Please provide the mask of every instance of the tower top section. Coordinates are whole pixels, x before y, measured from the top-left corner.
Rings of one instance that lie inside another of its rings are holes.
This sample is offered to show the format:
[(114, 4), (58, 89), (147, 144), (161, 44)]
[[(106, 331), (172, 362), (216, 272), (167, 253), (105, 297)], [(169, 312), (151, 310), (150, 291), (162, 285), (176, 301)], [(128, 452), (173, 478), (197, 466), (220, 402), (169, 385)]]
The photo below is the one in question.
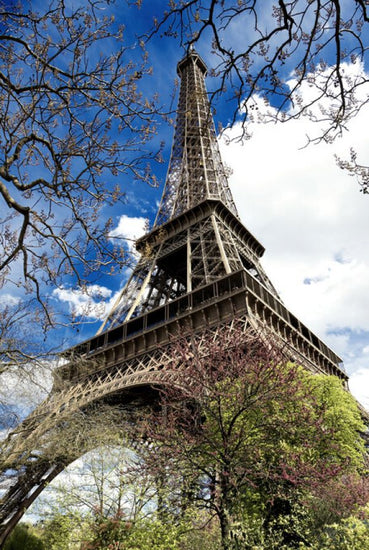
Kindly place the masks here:
[(183, 72), (188, 64), (192, 63), (196, 64), (203, 73), (204, 77), (207, 75), (207, 67), (205, 63), (198, 53), (192, 47), (189, 51), (187, 55), (177, 64), (177, 73), (181, 78)]
[(177, 65), (177, 72), (181, 79), (175, 130), (169, 166), (164, 190), (157, 217), (155, 221), (155, 226), (161, 225), (208, 199), (219, 200), (238, 218), (237, 211), (228, 184), (226, 172), (220, 156), (219, 148), (205, 83), (207, 68), (205, 63), (197, 52), (192, 48)]

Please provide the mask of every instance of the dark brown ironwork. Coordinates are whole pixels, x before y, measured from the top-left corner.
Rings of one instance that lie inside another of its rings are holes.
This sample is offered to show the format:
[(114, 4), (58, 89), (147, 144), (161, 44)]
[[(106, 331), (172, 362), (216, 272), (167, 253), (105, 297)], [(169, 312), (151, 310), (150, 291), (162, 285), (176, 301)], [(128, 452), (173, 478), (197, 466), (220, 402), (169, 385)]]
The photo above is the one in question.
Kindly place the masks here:
[(174, 338), (186, 335), (197, 338), (205, 355), (208, 338), (218, 338), (219, 332), (231, 344), (234, 330), (257, 334), (283, 348), (286, 357), (301, 364), (312, 371), (338, 375), (346, 384), (347, 378), (341, 364), (341, 359), (287, 309), (259, 263), (265, 249), (240, 221), (230, 191), (221, 159), (205, 87), (206, 66), (198, 54), (191, 50), (178, 65), (181, 83), (176, 127), (168, 173), (162, 199), (153, 229), (135, 244), (141, 256), (129, 280), (97, 335), (63, 353), (67, 363), (56, 370), (54, 387), (50, 395), (2, 444), (2, 462), (3, 478), (9, 486), (1, 501), (0, 510), (2, 541), (6, 537), (28, 507), (43, 489), (76, 456), (60, 453), (54, 456), (48, 451), (49, 436), (77, 411), (88, 412), (91, 405), (113, 396), (125, 407), (128, 415), (155, 398), (150, 388), (175, 382), (177, 365), (173, 345)]

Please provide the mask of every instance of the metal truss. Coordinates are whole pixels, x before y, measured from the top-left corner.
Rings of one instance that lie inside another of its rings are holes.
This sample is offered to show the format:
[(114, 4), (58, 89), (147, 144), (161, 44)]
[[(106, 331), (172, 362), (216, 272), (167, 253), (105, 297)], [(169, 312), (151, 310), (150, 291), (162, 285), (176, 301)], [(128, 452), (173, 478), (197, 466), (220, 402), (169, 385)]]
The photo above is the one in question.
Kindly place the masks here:
[[(219, 200), (237, 217), (237, 210), (230, 191), (225, 170), (221, 158), (205, 84), (206, 66), (198, 54), (193, 52), (178, 64), (178, 73), (181, 78), (181, 82), (175, 132), (166, 183), (156, 219), (153, 228), (159, 227), (207, 199)], [(157, 267), (157, 256), (161, 251), (148, 247), (143, 254), (127, 284), (122, 291), (115, 305), (100, 330), (101, 331), (123, 322), (164, 301), (169, 300), (205, 282), (218, 271), (225, 272), (211, 264), (217, 261), (218, 251), (214, 250), (213, 241), (219, 242), (219, 232), (215, 226), (215, 235), (208, 230), (193, 228), (192, 234), (187, 236), (191, 243), (191, 251), (194, 267), (194, 274), (188, 275), (187, 280), (183, 281), (166, 276), (166, 272)], [(228, 262), (223, 251), (221, 263)], [(200, 229), (201, 235), (194, 235), (195, 229)], [(168, 254), (168, 243), (165, 242), (165, 249)]]
[[(54, 391), (47, 400), (38, 407), (7, 439), (1, 446), (2, 487), (7, 491), (0, 503), (0, 517), (2, 524), (0, 539), (1, 543), (27, 509), (52, 479), (81, 454), (87, 451), (89, 443), (88, 435), (82, 440), (77, 453), (58, 448), (54, 450), (55, 434), (61, 433), (68, 423), (73, 423), (73, 415), (79, 411), (87, 411), (91, 404), (100, 402), (110, 395), (122, 394), (122, 403), (126, 403), (126, 422), (132, 421), (131, 414), (139, 405), (135, 401), (129, 406), (124, 398), (124, 391), (139, 387), (143, 393), (148, 386), (176, 385), (180, 366), (176, 349), (176, 341), (172, 340), (164, 345), (146, 353), (115, 365), (111, 368), (96, 372), (76, 383), (59, 391)], [(188, 338), (195, 342), (200, 356), (206, 356), (209, 341), (218, 339), (220, 330), (225, 345), (232, 345), (232, 336), (236, 329), (244, 331), (246, 339), (250, 327), (249, 320), (245, 317), (240, 319), (232, 319), (230, 323), (209, 328), (193, 335), (191, 330), (187, 330)]]
[(237, 211), (229, 187), (225, 170), (221, 158), (213, 121), (210, 110), (205, 83), (206, 67), (200, 56), (196, 52), (192, 52), (179, 63), (177, 69), (181, 82), (176, 122), (176, 126), (167, 178), (163, 195), (154, 226), (159, 226), (199, 203), (207, 198), (219, 199), (237, 216)]
[(205, 86), (206, 66), (198, 54), (192, 50), (177, 66), (181, 81), (176, 126), (168, 173), (162, 199), (154, 226), (149, 233), (137, 241), (136, 246), (140, 259), (107, 318), (96, 336), (64, 352), (67, 363), (56, 370), (54, 387), (49, 397), (2, 442), (0, 465), (4, 493), (0, 502), (0, 545), (28, 507), (50, 481), (72, 461), (89, 448), (88, 432), (77, 439), (71, 449), (57, 445), (58, 433), (70, 429), (79, 413), (89, 418), (94, 405), (117, 403), (122, 410), (122, 422), (132, 423), (138, 410), (155, 402), (155, 388), (178, 383), (178, 371), (181, 367), (176, 354), (176, 342), (180, 338), (195, 339), (199, 354), (205, 356), (210, 342), (221, 337), (225, 346), (232, 346), (236, 330), (244, 335), (245, 342), (257, 337), (267, 345), (277, 346), (288, 360), (296, 361), (312, 371), (336, 374), (346, 383), (348, 378), (341, 367), (341, 360), (284, 306), (260, 262), (265, 249), (240, 221), (230, 192), (224, 167), (221, 160)]

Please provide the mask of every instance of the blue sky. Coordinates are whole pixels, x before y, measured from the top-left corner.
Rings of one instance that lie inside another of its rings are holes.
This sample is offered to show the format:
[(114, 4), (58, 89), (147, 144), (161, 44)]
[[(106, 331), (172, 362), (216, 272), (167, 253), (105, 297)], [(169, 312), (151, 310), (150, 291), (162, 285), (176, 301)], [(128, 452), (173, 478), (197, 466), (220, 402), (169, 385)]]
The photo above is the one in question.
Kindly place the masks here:
[[(311, 145), (304, 149), (307, 134), (316, 135), (320, 130), (306, 119), (293, 120), (287, 124), (266, 124), (251, 122), (249, 128), (251, 138), (241, 144), (236, 141), (228, 145), (221, 141), (222, 158), (232, 170), (230, 185), (243, 223), (266, 248), (263, 264), (269, 276), (279, 291), (288, 308), (315, 332), (342, 357), (351, 380), (352, 392), (369, 408), (369, 197), (361, 194), (355, 180), (337, 166), (334, 153), (348, 159), (350, 147), (355, 147), (364, 163), (369, 149), (369, 108), (365, 107), (358, 116), (349, 123), (346, 133), (332, 144)], [(127, 198), (126, 205), (103, 211), (102, 215), (114, 216), (114, 237), (134, 239), (142, 234), (145, 219), (153, 220), (161, 194), (169, 158), (173, 128), (163, 121), (152, 144), (153, 150), (164, 139), (164, 163), (154, 168), (161, 185), (157, 190), (128, 180), (122, 182)], [(73, 308), (83, 321), (78, 333), (67, 327), (53, 336), (70, 345), (93, 334), (128, 274), (128, 268), (116, 278), (101, 278), (90, 290), (90, 298), (66, 282), (65, 288), (49, 292), (57, 309)], [(157, 36), (147, 46), (154, 75), (141, 83), (144, 93), (158, 92), (161, 105), (167, 110), (176, 106), (171, 103), (177, 63), (184, 53), (174, 38)], [(167, 2), (145, 0), (140, 11), (121, 2), (112, 7), (117, 21), (126, 24), (126, 40), (133, 43), (136, 35), (144, 31)], [(223, 100), (217, 104), (216, 121), (226, 125), (231, 116), (230, 104)], [(239, 21), (227, 38), (237, 46), (245, 40), (245, 23)], [(197, 48), (210, 69), (216, 63), (205, 36)], [(360, 65), (347, 65), (347, 71), (365, 71)], [(236, 127), (228, 131), (230, 138), (238, 135), (240, 129)], [(267, 7), (272, 2), (266, 2), (264, 16), (267, 25), (269, 17)], [(311, 91), (307, 85), (301, 92), (306, 99)], [(266, 106), (255, 97), (260, 113)], [(4, 288), (3, 296), (11, 297), (11, 290)], [(209, 91), (215, 84), (209, 77), (207, 84)], [(287, 76), (292, 68), (287, 65), (285, 69)], [(127, 240), (127, 247), (132, 247), (132, 240)], [(132, 49), (132, 57), (138, 54)]]

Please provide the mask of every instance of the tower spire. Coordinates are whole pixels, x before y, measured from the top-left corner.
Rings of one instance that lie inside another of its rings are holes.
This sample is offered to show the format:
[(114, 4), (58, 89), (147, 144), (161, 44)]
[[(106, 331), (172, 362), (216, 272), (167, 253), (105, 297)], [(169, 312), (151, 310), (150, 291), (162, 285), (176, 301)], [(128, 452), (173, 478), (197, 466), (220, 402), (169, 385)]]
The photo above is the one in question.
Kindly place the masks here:
[(155, 226), (161, 225), (170, 219), (191, 208), (206, 199), (214, 199), (221, 200), (237, 217), (237, 211), (229, 187), (225, 170), (221, 158), (205, 84), (205, 77), (207, 73), (207, 68), (204, 62), (197, 52), (192, 48), (177, 65), (177, 72), (181, 80), (175, 130), (168, 172), (161, 202), (155, 222)]

